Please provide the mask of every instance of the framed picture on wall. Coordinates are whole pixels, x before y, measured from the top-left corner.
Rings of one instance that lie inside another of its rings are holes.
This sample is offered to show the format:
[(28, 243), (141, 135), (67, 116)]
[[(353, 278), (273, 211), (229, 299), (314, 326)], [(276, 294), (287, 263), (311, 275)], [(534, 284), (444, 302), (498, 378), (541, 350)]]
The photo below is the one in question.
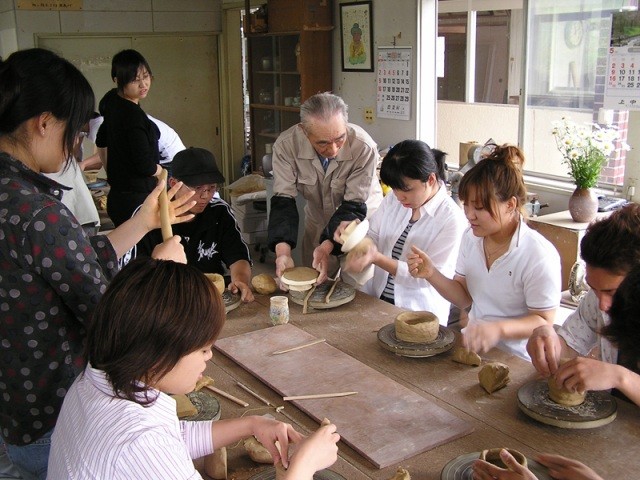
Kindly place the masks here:
[(342, 71), (358, 71), (373, 72), (374, 68), (373, 61), (373, 36), (372, 5), (372, 1), (360, 1), (362, 2), (344, 3), (340, 5), (341, 39), (342, 63)]

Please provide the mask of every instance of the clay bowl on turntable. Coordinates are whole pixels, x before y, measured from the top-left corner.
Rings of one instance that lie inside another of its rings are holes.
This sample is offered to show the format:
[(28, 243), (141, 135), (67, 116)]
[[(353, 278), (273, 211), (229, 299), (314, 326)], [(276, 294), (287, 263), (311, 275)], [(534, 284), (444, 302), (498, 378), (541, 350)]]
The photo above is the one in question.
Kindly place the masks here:
[[(479, 458), (500, 468), (508, 469), (507, 465), (503, 462), (500, 456), (500, 452), (503, 448), (493, 448), (491, 449), (487, 449), (482, 451)], [(527, 459), (521, 452), (512, 449), (504, 448), (504, 449), (508, 451), (521, 466), (527, 467)]]
[(439, 320), (437, 316), (431, 312), (425, 311), (420, 311), (408, 312), (402, 312), (396, 316), (394, 324), (395, 326), (395, 334), (398, 340), (413, 343), (429, 343), (435, 341), (438, 336), (439, 328)]

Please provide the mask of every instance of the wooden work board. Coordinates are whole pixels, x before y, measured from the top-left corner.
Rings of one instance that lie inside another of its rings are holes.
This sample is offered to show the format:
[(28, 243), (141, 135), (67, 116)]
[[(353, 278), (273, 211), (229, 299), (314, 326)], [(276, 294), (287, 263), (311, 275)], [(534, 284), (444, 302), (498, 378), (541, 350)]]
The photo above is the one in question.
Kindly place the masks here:
[(283, 396), (358, 391), (356, 395), (332, 398), (293, 401), (295, 405), (319, 422), (326, 417), (336, 424), (342, 440), (368, 459), (378, 468), (384, 468), (473, 432), (472, 426), (439, 406), (341, 351), (324, 342), (280, 355), (272, 355), (272, 352), (298, 346), (312, 341), (317, 338), (290, 324), (286, 324), (222, 339), (216, 341), (215, 348), (232, 359)]

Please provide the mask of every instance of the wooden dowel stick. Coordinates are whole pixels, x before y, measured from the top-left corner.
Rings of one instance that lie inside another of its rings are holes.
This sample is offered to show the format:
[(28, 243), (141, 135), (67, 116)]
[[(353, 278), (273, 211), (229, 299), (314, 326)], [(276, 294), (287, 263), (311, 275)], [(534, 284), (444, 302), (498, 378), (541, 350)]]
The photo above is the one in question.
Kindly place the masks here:
[(169, 214), (167, 190), (166, 186), (167, 182), (167, 178), (168, 172), (163, 167), (159, 177), (161, 182), (163, 183), (163, 189), (159, 197), (160, 215), (161, 225), (161, 229), (163, 241), (165, 241), (173, 236), (171, 223), (170, 221)]
[(294, 347), (287, 349), (272, 352), (272, 355), (277, 355), (297, 350), (320, 343), (327, 341), (324, 339), (318, 339), (311, 342)]
[(237, 386), (244, 390), (267, 405), (272, 406), (270, 402), (252, 390), (250, 388), (239, 382), (237, 382)]
[(303, 309), (302, 313), (305, 314), (307, 313), (308, 303), (309, 300), (316, 288), (315, 284), (309, 291), (305, 297), (303, 303)]
[(330, 301), (330, 298), (334, 291), (339, 280), (339, 278), (336, 278), (336, 279), (333, 283), (328, 292), (325, 299), (325, 303), (327, 303), (327, 305)]
[(206, 388), (236, 403), (241, 406), (245, 407), (249, 407), (249, 403), (245, 402), (242, 400), (230, 394), (210, 385), (206, 385), (202, 388)]
[(316, 399), (337, 397), (341, 397), (353, 395), (359, 393), (354, 391), (355, 392), (342, 392), (334, 393), (318, 394), (304, 395), (284, 397), (283, 398), (284, 401), (300, 400), (311, 399)]

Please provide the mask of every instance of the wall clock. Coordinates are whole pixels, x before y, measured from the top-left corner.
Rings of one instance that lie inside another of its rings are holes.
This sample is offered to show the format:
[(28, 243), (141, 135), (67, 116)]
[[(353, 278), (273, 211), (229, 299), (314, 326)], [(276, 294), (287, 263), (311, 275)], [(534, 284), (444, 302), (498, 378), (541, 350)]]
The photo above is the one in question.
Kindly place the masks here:
[(573, 20), (565, 23), (564, 32), (564, 36), (565, 44), (570, 48), (574, 48), (580, 45), (583, 39), (584, 33), (584, 29), (583, 22), (578, 20)]

